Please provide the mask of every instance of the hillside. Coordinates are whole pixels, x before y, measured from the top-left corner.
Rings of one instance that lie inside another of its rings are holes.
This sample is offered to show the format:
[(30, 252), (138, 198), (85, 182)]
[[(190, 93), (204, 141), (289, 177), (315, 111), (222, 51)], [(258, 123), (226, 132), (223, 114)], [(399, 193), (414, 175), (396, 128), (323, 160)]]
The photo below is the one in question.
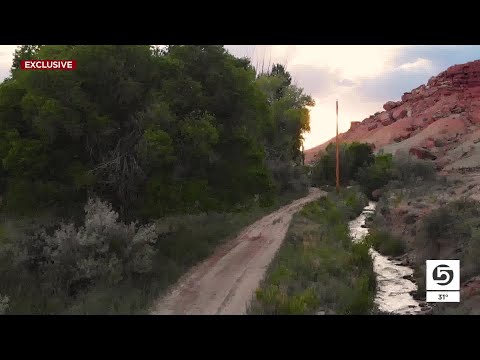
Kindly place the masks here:
[[(480, 59), (464, 64), (452, 66), (445, 71), (430, 79), (427, 84), (422, 85), (404, 94), (398, 102), (389, 101), (383, 105), (384, 111), (375, 114), (361, 121), (353, 121), (348, 131), (340, 135), (340, 139), (347, 142), (356, 141), (373, 143), (378, 151), (382, 148), (385, 152), (394, 153), (400, 150), (409, 152), (420, 158), (426, 158), (435, 161), (437, 168), (447, 170), (456, 168), (473, 167), (479, 165), (480, 155)], [(305, 163), (312, 163), (334, 138), (325, 143), (305, 151)]]

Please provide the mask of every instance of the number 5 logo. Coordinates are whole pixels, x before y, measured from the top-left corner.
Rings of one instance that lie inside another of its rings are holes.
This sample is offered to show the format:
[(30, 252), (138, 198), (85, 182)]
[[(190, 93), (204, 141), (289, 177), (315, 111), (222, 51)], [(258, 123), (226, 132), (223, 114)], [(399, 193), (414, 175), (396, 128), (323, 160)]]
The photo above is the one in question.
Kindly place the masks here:
[(460, 290), (460, 260), (426, 260), (426, 291), (456, 291)]
[(454, 271), (450, 269), (451, 268), (447, 265), (443, 264), (436, 266), (433, 272), (432, 276), (434, 281), (436, 281), (438, 285), (446, 286), (452, 282), (454, 277)]

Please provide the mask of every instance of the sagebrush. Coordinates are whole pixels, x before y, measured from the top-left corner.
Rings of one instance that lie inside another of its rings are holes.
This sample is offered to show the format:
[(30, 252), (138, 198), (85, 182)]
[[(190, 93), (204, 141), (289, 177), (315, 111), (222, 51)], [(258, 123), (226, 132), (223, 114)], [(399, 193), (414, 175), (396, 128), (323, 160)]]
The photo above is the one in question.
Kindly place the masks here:
[[(57, 303), (53, 308), (58, 310), (66, 306), (70, 298), (99, 283), (109, 286), (117, 284), (125, 279), (151, 271), (155, 245), (158, 235), (154, 224), (142, 225), (135, 223), (126, 224), (118, 220), (119, 214), (112, 209), (111, 205), (98, 199), (90, 199), (84, 207), (85, 215), (83, 224), (79, 227), (72, 223), (62, 223), (55, 226), (29, 226), (12, 228), (7, 236), (7, 240), (2, 243), (1, 252), (1, 263), (4, 270), (2, 283), (9, 285), (14, 278), (20, 282), (15, 289), (17, 296), (22, 297), (21, 287), (31, 285), (21, 283), (27, 280), (40, 282), (29, 291), (38, 292), (36, 297), (41, 299), (49, 295), (56, 298)], [(13, 296), (12, 303), (17, 299)], [(45, 298), (42, 302), (49, 301)]]

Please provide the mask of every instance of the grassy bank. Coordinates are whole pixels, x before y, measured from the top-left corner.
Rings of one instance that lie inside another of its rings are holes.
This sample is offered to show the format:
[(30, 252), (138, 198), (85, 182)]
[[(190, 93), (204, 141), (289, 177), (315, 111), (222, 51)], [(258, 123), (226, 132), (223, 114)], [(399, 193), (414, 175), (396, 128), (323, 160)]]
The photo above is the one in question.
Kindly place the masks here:
[[(480, 254), (480, 202), (467, 197), (475, 193), (475, 179), (454, 179), (443, 177), (438, 178), (425, 183), (412, 183), (399, 187), (392, 183), (378, 203), (371, 230), (371, 234), (366, 240), (380, 252), (387, 255), (399, 255), (406, 252), (411, 265), (418, 288), (416, 296), (420, 299), (425, 299), (425, 262), (429, 259), (460, 259), (461, 284), (480, 276), (480, 268), (478, 260)], [(460, 303), (439, 303), (434, 305), (432, 314), (480, 314), (480, 296), (473, 292), (462, 298)]]
[[(148, 270), (141, 273), (120, 274), (121, 280), (113, 281), (111, 276), (76, 286), (76, 291), (72, 293), (71, 287), (66, 290), (61, 282), (50, 276), (59, 276), (60, 271), (56, 270), (47, 272), (45, 266), (37, 264), (43, 256), (44, 249), (28, 248), (28, 254), (18, 254), (12, 247), (12, 243), (8, 239), (15, 235), (8, 230), (12, 224), (5, 220), (0, 228), (0, 310), (10, 314), (140, 314), (145, 313), (153, 301), (191, 267), (211, 254), (215, 247), (236, 235), (242, 228), (295, 199), (304, 196), (307, 192), (286, 194), (270, 207), (261, 207), (256, 205), (246, 211), (229, 213), (217, 213), (176, 216), (162, 219), (156, 222), (157, 239), (151, 248), (151, 265)], [(78, 274), (66, 274), (65, 278), (73, 278)], [(25, 255), (30, 258), (23, 260)]]
[(349, 235), (348, 221), (358, 215), (367, 203), (366, 197), (352, 189), (343, 191), (339, 196), (333, 194), (307, 205), (293, 218), (285, 240), (271, 265), (261, 286), (258, 290), (249, 310), (249, 314), (314, 314), (320, 312), (339, 314), (367, 314), (372, 311), (376, 284), (372, 260), (368, 253), (368, 246), (364, 243), (353, 243)]
[(371, 229), (367, 235), (364, 240), (368, 245), (372, 247), (376, 250), (381, 254), (389, 256), (398, 256), (404, 254), (406, 250), (406, 246), (404, 242), (400, 239), (393, 235), (388, 231), (382, 230)]
[[(460, 267), (461, 285), (471, 279), (478, 278), (480, 274), (480, 265), (478, 260), (480, 255), (480, 202), (468, 199), (461, 199), (441, 206), (430, 212), (423, 220), (415, 246), (416, 253), (419, 258), (417, 277), (420, 289), (425, 291), (425, 259), (460, 259)], [(448, 315), (455, 314), (480, 314), (480, 300), (477, 290), (462, 298), (460, 303), (438, 303), (434, 308), (433, 314), (444, 314)]]

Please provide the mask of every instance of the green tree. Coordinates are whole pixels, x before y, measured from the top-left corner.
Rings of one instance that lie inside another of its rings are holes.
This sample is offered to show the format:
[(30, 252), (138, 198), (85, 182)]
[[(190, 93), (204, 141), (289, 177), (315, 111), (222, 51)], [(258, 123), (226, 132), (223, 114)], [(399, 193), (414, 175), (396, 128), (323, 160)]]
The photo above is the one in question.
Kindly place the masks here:
[[(342, 143), (339, 150), (340, 170), (340, 181), (342, 185), (346, 185), (353, 180), (358, 180), (359, 169), (370, 166), (374, 161), (375, 157), (371, 145), (365, 143), (353, 142), (351, 143)], [(336, 147), (334, 143), (330, 143), (327, 147), (324, 154), (320, 158), (314, 166), (312, 173), (312, 179), (316, 185), (328, 184), (329, 185), (334, 185), (336, 180)]]
[(375, 157), (374, 163), (366, 167), (360, 168), (357, 176), (359, 184), (364, 190), (366, 194), (370, 197), (373, 191), (381, 188), (387, 184), (393, 177), (393, 156), (390, 154), (380, 154)]
[[(142, 173), (137, 165), (137, 160), (131, 152), (142, 133), (141, 124), (136, 118), (149, 91), (150, 72), (153, 64), (149, 46), (41, 46), (34, 54), (41, 58), (55, 59), (74, 58), (82, 65), (74, 72), (15, 72), (9, 87), (17, 88), (18, 98), (6, 100), (6, 107), (18, 109), (14, 118), (7, 119), (8, 114), (1, 112), (0, 118), (10, 122), (15, 121), (14, 127), (24, 141), (41, 142), (42, 153), (46, 158), (36, 176), (36, 181), (43, 181), (59, 191), (59, 205), (67, 208), (72, 201), (84, 201), (88, 191), (99, 193), (121, 208), (123, 213), (135, 196)], [(7, 176), (25, 178), (27, 174), (10, 171)], [(13, 96), (7, 87), (7, 98)]]
[[(142, 216), (149, 217), (178, 212), (228, 209), (250, 202), (257, 194), (266, 204), (272, 201), (276, 189), (289, 189), (302, 175), (300, 169), (302, 155), (303, 133), (309, 130), (309, 106), (313, 106), (313, 99), (291, 83), (291, 75), (280, 65), (275, 65), (271, 73), (258, 78), (248, 59), (239, 59), (228, 53), (223, 46), (203, 45), (172, 45), (162, 49), (146, 45), (45, 45), (41, 46), (27, 45), (18, 49), (12, 70), (16, 69), (21, 59), (34, 57), (50, 59), (75, 59), (79, 65), (75, 71), (65, 72), (52, 71), (12, 72), (12, 77), (0, 85), (0, 190), (4, 196), (3, 207), (14, 211), (20, 208), (33, 211), (56, 208), (64, 215), (66, 209), (81, 209), (89, 195), (95, 195), (113, 204), (124, 220)], [(25, 195), (25, 188), (32, 188), (29, 200)], [(279, 181), (279, 172), (287, 177)]]
[[(294, 188), (300, 177), (304, 177), (304, 172), (301, 166), (303, 157), (302, 148), (304, 139), (302, 135), (310, 130), (310, 114), (308, 108), (316, 105), (309, 95), (304, 94), (303, 89), (291, 84), (291, 76), (281, 64), (274, 64), (270, 73), (261, 75), (257, 79), (257, 83), (266, 96), (272, 112), (272, 125), (267, 133), (266, 146), (266, 154), (268, 166), (273, 175), (278, 187), (281, 192), (290, 190)], [(307, 185), (304, 180), (303, 186)]]
[(34, 59), (36, 54), (40, 48), (42, 46), (40, 45), (20, 45), (22, 46), (18, 46), (14, 53), (13, 62), (11, 68), (11, 73), (20, 68), (21, 62), (23, 60), (29, 60)]

